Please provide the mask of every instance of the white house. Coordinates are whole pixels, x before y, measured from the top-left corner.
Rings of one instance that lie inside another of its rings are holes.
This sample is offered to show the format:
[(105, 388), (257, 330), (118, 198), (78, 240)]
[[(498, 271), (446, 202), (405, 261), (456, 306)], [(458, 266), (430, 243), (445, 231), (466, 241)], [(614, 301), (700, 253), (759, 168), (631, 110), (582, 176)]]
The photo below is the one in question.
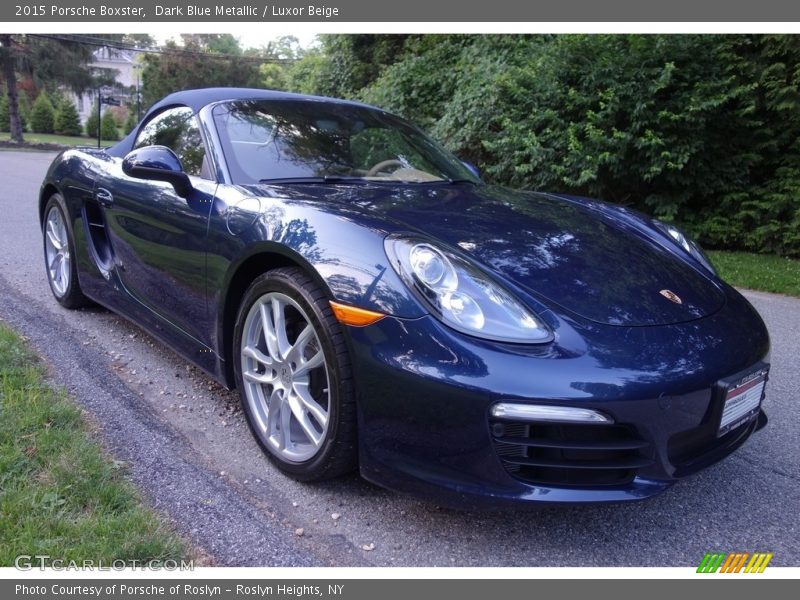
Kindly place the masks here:
[[(120, 86), (127, 89), (135, 88), (137, 84), (137, 75), (138, 69), (137, 56), (141, 53), (135, 50), (125, 50), (107, 47), (101, 47), (93, 52), (93, 60), (88, 66), (97, 68), (108, 69), (116, 71), (115, 81)], [(73, 95), (72, 99), (76, 106), (82, 123), (86, 122), (87, 117), (97, 101), (97, 90), (86, 91), (82, 96)], [(115, 98), (130, 98), (135, 101), (135, 95), (131, 96), (126, 92), (125, 94), (114, 93)]]

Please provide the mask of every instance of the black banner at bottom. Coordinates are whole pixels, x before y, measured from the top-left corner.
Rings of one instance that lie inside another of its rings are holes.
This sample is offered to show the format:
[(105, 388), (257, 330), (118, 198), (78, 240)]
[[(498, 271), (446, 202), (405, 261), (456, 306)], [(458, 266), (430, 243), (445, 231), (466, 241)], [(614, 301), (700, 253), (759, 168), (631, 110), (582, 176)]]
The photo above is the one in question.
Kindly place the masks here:
[(151, 580), (76, 579), (0, 580), (0, 598), (20, 600), (27, 598), (64, 600), (165, 598), (171, 600), (206, 598), (230, 600), (248, 600), (284, 598), (295, 600), (314, 598), (341, 600), (377, 600), (440, 598), (565, 598), (596, 598), (608, 595), (646, 597), (650, 600), (665, 598), (672, 600), (681, 595), (703, 591), (716, 595), (724, 594), (727, 599), (781, 591), (796, 582), (785, 580), (699, 575), (695, 578), (664, 580), (640, 579), (614, 580), (501, 579), (483, 580), (461, 579), (316, 579), (299, 577), (295, 580), (239, 580), (235, 579)]

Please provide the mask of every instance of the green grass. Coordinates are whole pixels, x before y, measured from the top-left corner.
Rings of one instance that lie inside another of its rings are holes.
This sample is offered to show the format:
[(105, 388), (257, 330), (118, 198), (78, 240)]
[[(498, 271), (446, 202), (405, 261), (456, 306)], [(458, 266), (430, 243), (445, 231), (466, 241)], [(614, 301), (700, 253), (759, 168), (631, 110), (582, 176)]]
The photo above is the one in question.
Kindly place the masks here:
[(134, 487), (124, 477), (125, 465), (109, 459), (92, 437), (80, 410), (62, 393), (56, 392), (45, 383), (42, 365), (25, 347), (19, 337), (6, 327), (0, 325), (0, 566), (13, 566), (15, 556), (44, 554), (67, 561), (95, 560), (109, 564), (114, 560), (186, 560), (187, 550), (182, 541), (151, 511), (142, 505)]
[[(97, 142), (96, 138), (92, 138), (81, 136), (66, 136), (53, 134), (35, 133), (31, 133), (25, 132), (23, 136), (26, 143), (46, 143), (57, 144), (67, 146), (96, 146)], [(5, 141), (10, 141), (10, 135), (7, 131), (0, 134), (0, 140)], [(117, 142), (103, 140), (102, 144), (103, 148), (112, 145)]]
[(709, 256), (722, 278), (732, 285), (750, 289), (796, 296), (800, 296), (800, 260), (779, 257), (774, 255), (763, 255), (743, 252), (709, 251)]

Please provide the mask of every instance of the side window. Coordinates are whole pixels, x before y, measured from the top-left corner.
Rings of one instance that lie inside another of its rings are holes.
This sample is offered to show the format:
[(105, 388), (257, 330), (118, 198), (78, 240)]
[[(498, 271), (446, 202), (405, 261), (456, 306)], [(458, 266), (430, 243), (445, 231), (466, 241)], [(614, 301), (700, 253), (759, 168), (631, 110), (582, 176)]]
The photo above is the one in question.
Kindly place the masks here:
[(212, 179), (211, 173), (205, 157), (205, 150), (197, 121), (192, 110), (187, 107), (177, 107), (163, 111), (148, 121), (140, 131), (134, 144), (134, 149), (150, 145), (162, 145), (168, 147), (178, 156), (185, 171), (189, 175)]

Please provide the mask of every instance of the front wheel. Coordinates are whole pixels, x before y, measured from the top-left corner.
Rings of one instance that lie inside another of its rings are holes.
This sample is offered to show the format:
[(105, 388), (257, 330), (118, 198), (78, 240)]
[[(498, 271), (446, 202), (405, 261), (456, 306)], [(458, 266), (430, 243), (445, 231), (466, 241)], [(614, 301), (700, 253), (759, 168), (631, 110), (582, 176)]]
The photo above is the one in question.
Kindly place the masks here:
[(278, 468), (299, 480), (312, 481), (331, 478), (354, 469), (357, 454), (355, 404), (349, 357), (341, 327), (332, 312), (325, 293), (299, 268), (281, 268), (263, 274), (252, 283), (244, 296), (235, 325), (234, 346), (236, 353), (234, 368), (245, 414), (256, 438)]
[(54, 194), (49, 199), (45, 207), (43, 226), (43, 239), (46, 270), (50, 287), (55, 298), (62, 306), (72, 309), (86, 306), (91, 303), (82, 292), (79, 284), (75, 256), (75, 245), (66, 216), (67, 212), (63, 198), (58, 194)]

